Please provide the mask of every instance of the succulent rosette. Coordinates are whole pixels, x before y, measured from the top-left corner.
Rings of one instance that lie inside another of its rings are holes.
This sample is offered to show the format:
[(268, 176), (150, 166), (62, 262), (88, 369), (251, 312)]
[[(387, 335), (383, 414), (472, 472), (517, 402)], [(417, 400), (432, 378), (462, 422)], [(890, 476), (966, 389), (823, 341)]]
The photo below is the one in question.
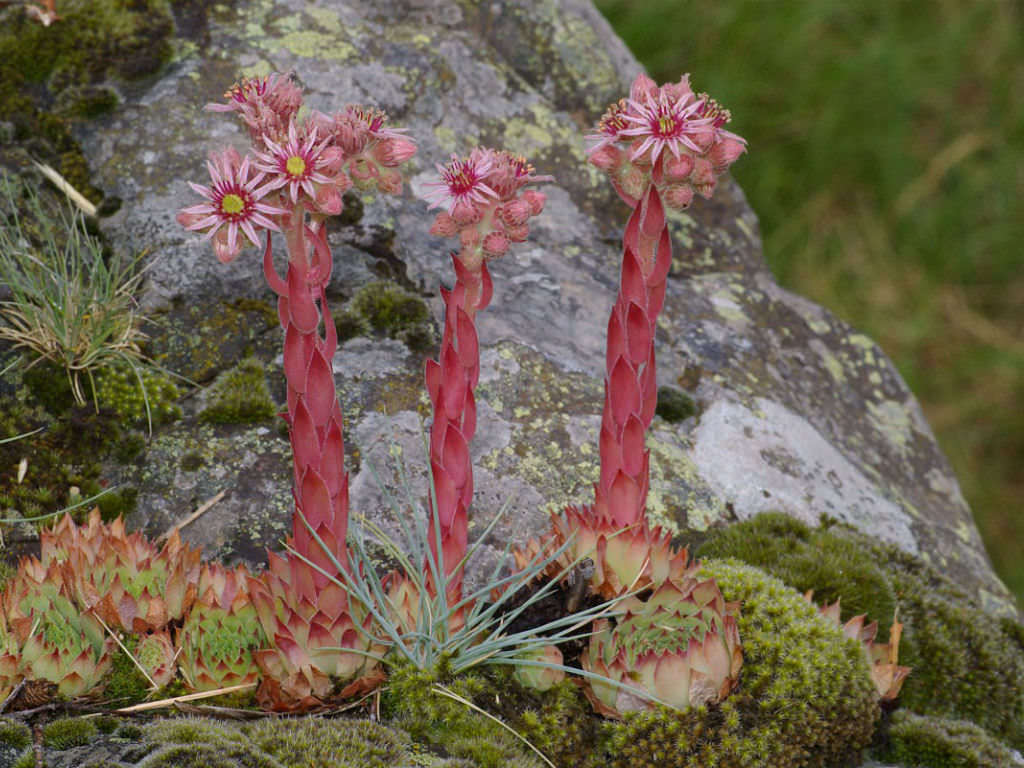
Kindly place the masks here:
[(111, 628), (136, 633), (163, 630), (170, 621), (182, 619), (195, 599), (200, 566), (200, 552), (182, 542), (176, 531), (160, 550), (140, 533), (127, 534), (121, 518), (109, 524), (103, 523), (98, 508), (91, 513), (86, 527), (77, 526), (67, 518), (51, 533), (42, 535), (42, 565), (59, 564), (69, 592), (84, 611), (91, 611)]
[[(890, 632), (890, 639), (888, 643), (875, 642), (878, 630), (878, 621), (867, 622), (866, 614), (856, 615), (843, 624), (841, 620), (840, 600), (838, 598), (833, 604), (826, 603), (820, 607), (820, 613), (835, 624), (847, 638), (855, 640), (862, 645), (880, 702), (893, 702), (898, 696), (905, 680), (912, 670), (909, 667), (898, 665), (898, 654), (903, 625), (894, 619)], [(813, 599), (813, 593), (809, 592), (804, 596), (809, 602)]]
[(266, 645), (266, 638), (249, 594), (250, 574), (244, 566), (229, 569), (215, 563), (203, 564), (199, 585), (199, 596), (178, 634), (179, 665), (188, 688), (193, 691), (207, 691), (257, 682), (259, 671), (253, 652)]
[(164, 687), (174, 679), (177, 669), (177, 654), (168, 632), (160, 631), (142, 635), (138, 640), (133, 653), (135, 659), (158, 689)]
[(714, 580), (686, 579), (681, 585), (667, 580), (644, 601), (634, 597), (624, 598), (620, 606), (626, 611), (614, 624), (605, 618), (595, 622), (594, 633), (581, 659), (582, 668), (615, 683), (588, 678), (583, 690), (597, 712), (607, 717), (620, 719), (625, 713), (653, 708), (658, 701), (680, 709), (722, 700), (736, 685), (743, 660), (737, 623), (737, 608), (725, 602)]
[(522, 571), (543, 552), (552, 553), (562, 550), (546, 567), (543, 574), (549, 578), (569, 579), (574, 565), (589, 559), (593, 564), (589, 585), (590, 592), (608, 600), (632, 592), (658, 586), (669, 580), (679, 583), (696, 575), (699, 566), (688, 562), (688, 550), (672, 548), (669, 534), (658, 528), (650, 528), (645, 519), (624, 529), (610, 519), (605, 519), (591, 506), (577, 507), (569, 505), (562, 514), (552, 514), (550, 533), (541, 540), (531, 540), (526, 547), (513, 552), (517, 567)]
[(5, 699), (23, 678), (21, 669), (18, 643), (9, 628), (5, 617), (0, 615), (0, 700)]
[(378, 662), (367, 654), (379, 655), (384, 650), (373, 642), (370, 613), (359, 604), (350, 600), (344, 588), (321, 574), (294, 552), (283, 557), (268, 551), (268, 567), (261, 580), (253, 580), (250, 586), (252, 600), (271, 647), (255, 652), (255, 659), (263, 674), (263, 681), (257, 693), (261, 706), (277, 711), (295, 711), (316, 708), (335, 700), (347, 698), (372, 689), (385, 678)]
[(565, 670), (556, 668), (563, 665), (563, 654), (556, 645), (545, 645), (525, 651), (520, 658), (523, 663), (516, 665), (514, 675), (517, 682), (524, 687), (543, 692), (548, 690), (564, 680), (566, 675)]
[(4, 601), (12, 635), (20, 647), (19, 659), (21, 672), (26, 679), (56, 683), (60, 695), (67, 697), (81, 696), (96, 688), (111, 665), (111, 652), (114, 642), (98, 621), (76, 605), (61, 577), (61, 570), (55, 563), (45, 569), (37, 559), (22, 560), (17, 576), (7, 585)]

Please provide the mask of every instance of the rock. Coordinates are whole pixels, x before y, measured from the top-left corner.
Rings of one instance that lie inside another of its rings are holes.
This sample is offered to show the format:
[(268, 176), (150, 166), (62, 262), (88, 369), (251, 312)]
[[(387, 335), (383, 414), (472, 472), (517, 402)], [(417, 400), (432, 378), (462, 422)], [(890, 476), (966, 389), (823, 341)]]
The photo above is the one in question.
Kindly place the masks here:
[[(173, 65), (151, 82), (123, 89), (121, 105), (101, 124), (89, 124), (78, 133), (98, 186), (124, 204), (102, 227), (117, 248), (154, 254), (143, 301), (194, 345), (195, 315), (218, 317), (233, 299), (269, 299), (255, 250), (226, 267), (173, 221), (177, 210), (196, 201), (185, 180), (203, 181), (205, 155), (224, 144), (247, 145), (239, 124), (202, 108), (244, 74), (295, 71), (311, 106), (329, 111), (352, 101), (378, 105), (420, 142), (409, 185), (418, 193), (437, 162), (479, 143), (511, 149), (558, 178), (527, 242), (492, 264), (496, 299), (478, 322), (483, 351), (472, 536), (508, 503), (494, 540), (520, 540), (543, 529), (547, 510), (588, 500), (596, 477), (606, 318), (614, 297), (622, 226), (628, 213), (601, 176), (586, 164), (582, 135), (625, 91), (639, 67), (588, 0), (465, 2), (452, 0), (255, 2), (192, 7)], [(658, 340), (660, 382), (692, 399), (696, 412), (675, 424), (657, 418), (649, 442), (652, 453), (651, 516), (680, 535), (775, 508), (815, 524), (823, 516), (839, 519), (937, 564), (970, 588), (992, 612), (1012, 612), (1012, 597), (993, 573), (959, 486), (916, 402), (888, 358), (872, 341), (814, 304), (778, 287), (763, 261), (756, 217), (735, 182), (673, 219), (675, 259)], [(221, 489), (228, 494), (186, 534), (206, 546), (259, 560), (262, 545), (274, 547), (290, 522), (288, 444), (273, 427), (201, 427), (188, 419), (158, 435), (141, 476), (137, 523), (161, 532)], [(424, 494), (422, 359), (398, 341), (373, 343), (357, 338), (340, 347), (333, 363), (345, 410), (354, 510), (376, 517), (386, 506), (370, 469), (394, 485), (396, 455), (408, 465), (414, 496)], [(429, 235), (427, 205), (408, 192), (398, 199), (348, 197), (346, 213), (328, 225), (335, 262), (331, 302), (339, 309), (359, 288), (384, 276), (428, 300), (439, 321), (438, 285), (450, 283), (449, 244)], [(237, 361), (243, 345), (210, 340), (226, 356), (207, 366), (206, 378)], [(280, 388), (279, 330), (270, 327), (256, 345), (276, 350)], [(492, 569), (500, 548), (484, 546), (475, 574)], [(177, 467), (194, 446), (207, 458), (190, 472)]]

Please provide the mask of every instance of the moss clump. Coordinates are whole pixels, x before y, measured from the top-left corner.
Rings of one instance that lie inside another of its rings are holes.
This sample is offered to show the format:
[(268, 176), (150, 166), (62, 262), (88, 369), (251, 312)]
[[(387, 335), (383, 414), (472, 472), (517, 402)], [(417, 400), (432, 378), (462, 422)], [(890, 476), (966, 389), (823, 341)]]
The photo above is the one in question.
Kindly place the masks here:
[(657, 401), (656, 414), (669, 423), (674, 423), (682, 421), (693, 416), (697, 413), (697, 406), (689, 395), (677, 389), (670, 387), (659, 387), (657, 395)]
[[(132, 659), (119, 647), (113, 655), (111, 668), (106, 677), (103, 692), (104, 698), (117, 707), (124, 707), (139, 703), (151, 697), (150, 683)], [(127, 649), (134, 655), (138, 644), (138, 638), (134, 636), (127, 636), (122, 641)], [(168, 690), (164, 688), (162, 695)]]
[(765, 570), (800, 592), (814, 590), (814, 600), (820, 604), (841, 599), (844, 619), (864, 612), (878, 622), (883, 636), (888, 632), (896, 605), (895, 592), (877, 558), (855, 541), (834, 535), (828, 530), (814, 529), (787, 515), (780, 513), (764, 513), (746, 522), (713, 531), (696, 553), (700, 557), (733, 557)]
[(230, 724), (203, 718), (185, 717), (187, 718), (173, 718), (156, 721), (145, 728), (145, 736), (148, 741), (159, 744), (176, 744), (185, 745), (234, 743), (245, 744), (248, 740), (239, 730)]
[(851, 530), (837, 526), (814, 530), (782, 514), (766, 514), (712, 533), (697, 553), (702, 556), (731, 556), (765, 569), (799, 591), (815, 589), (817, 599), (832, 601), (842, 596), (843, 619), (862, 612), (879, 622), (884, 637), (896, 606), (904, 629), (899, 662), (914, 669), (902, 688), (901, 703), (915, 712), (972, 721), (1017, 747), (1024, 746), (1024, 657), (1015, 623), (999, 621), (975, 607), (971, 598), (935, 568), (891, 546), (881, 544)]
[(218, 377), (212, 386), (207, 406), (200, 414), (200, 420), (209, 423), (251, 423), (269, 420), (275, 416), (277, 409), (271, 397), (267, 383), (263, 364), (257, 358), (246, 358), (234, 368)]
[(30, 746), (19, 757), (12, 766), (12, 768), (36, 768), (36, 764), (34, 751)]
[(1010, 749), (991, 737), (985, 730), (967, 721), (916, 715), (910, 712), (900, 711), (895, 714), (889, 734), (890, 744), (885, 757), (909, 768), (1005, 768), (1018, 763)]
[(381, 725), (363, 720), (273, 720), (267, 719), (245, 728), (250, 741), (259, 749), (272, 756), (287, 768), (304, 768), (308, 765), (329, 766), (333, 768), (387, 768), (391, 766), (406, 765), (411, 762), (407, 738)]
[(148, 417), (154, 425), (167, 423), (181, 417), (181, 409), (175, 402), (182, 394), (168, 375), (159, 370), (141, 366), (134, 370), (126, 364), (101, 369), (95, 376), (96, 396), (99, 407), (109, 410), (128, 423), (138, 424), (147, 422), (147, 399), (149, 408)]
[(706, 766), (735, 766), (739, 768), (808, 768), (845, 764), (870, 742), (879, 713), (876, 696), (861, 648), (824, 619), (801, 595), (762, 571), (734, 560), (705, 562), (701, 575), (715, 578), (727, 600), (743, 602), (738, 625), (745, 655), (740, 689), (716, 707), (697, 708), (681, 713), (662, 708), (630, 715), (622, 722), (605, 725), (606, 758), (596, 762), (616, 768), (702, 768)]
[(575, 766), (585, 764), (582, 757), (594, 751), (602, 721), (593, 714), (592, 708), (583, 695), (580, 688), (569, 679), (542, 693), (522, 688), (514, 683), (511, 673), (496, 672), (495, 676), (497, 684), (496, 689), (502, 691), (503, 712), (512, 725), (546, 756), (560, 766)]
[(63, 750), (90, 744), (97, 737), (98, 731), (92, 720), (80, 718), (62, 718), (47, 724), (42, 731), (44, 746), (50, 749)]
[(282, 768), (281, 764), (269, 756), (263, 755), (251, 746), (238, 744), (195, 744), (185, 745), (180, 744), (164, 747), (154, 752), (137, 764), (139, 768)]
[(31, 730), (23, 723), (7, 718), (0, 718), (0, 744), (9, 747), (20, 750), (28, 746), (32, 740)]
[(524, 745), (505, 729), (463, 704), (436, 692), (436, 686), (442, 684), (457, 695), (470, 701), (477, 700), (486, 706), (494, 705), (493, 693), (496, 689), (489, 679), (479, 674), (468, 674), (452, 679), (442, 670), (427, 672), (408, 665), (393, 666), (382, 700), (382, 704), (391, 724), (406, 731), (416, 741), (441, 750), (447, 755), (468, 760), (479, 768), (539, 768), (542, 764)]
[(424, 351), (434, 342), (430, 324), (430, 312), (426, 302), (388, 281), (379, 281), (367, 285), (360, 289), (352, 299), (348, 311), (341, 316), (342, 326), (339, 330), (339, 338), (343, 338), (342, 329), (350, 337), (361, 334), (360, 329), (365, 327), (362, 321), (375, 331), (391, 338), (400, 340), (415, 351)]

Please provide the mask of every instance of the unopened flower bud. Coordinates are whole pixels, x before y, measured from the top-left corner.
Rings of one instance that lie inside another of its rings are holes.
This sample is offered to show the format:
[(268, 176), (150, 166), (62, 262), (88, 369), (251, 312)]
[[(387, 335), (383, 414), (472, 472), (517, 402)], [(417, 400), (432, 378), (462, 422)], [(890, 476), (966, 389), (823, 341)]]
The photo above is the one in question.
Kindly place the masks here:
[(480, 220), (480, 214), (476, 207), (468, 203), (458, 202), (455, 206), (451, 214), (456, 223), (463, 226), (475, 223)]
[(694, 167), (694, 160), (689, 154), (682, 154), (678, 157), (669, 156), (664, 162), (664, 172), (665, 180), (671, 183), (684, 181), (688, 178)]
[(329, 176), (335, 176), (339, 174), (343, 166), (345, 159), (344, 154), (340, 148), (336, 146), (328, 146), (321, 152), (320, 158), (326, 163), (322, 170)]
[(630, 90), (630, 98), (636, 101), (646, 100), (648, 97), (655, 96), (659, 93), (659, 88), (656, 82), (646, 74), (641, 73), (634, 81)]
[(531, 215), (537, 216), (543, 211), (546, 200), (546, 194), (536, 190), (528, 189), (523, 192), (522, 199), (526, 201), (530, 207)]
[(179, 224), (186, 229), (206, 218), (208, 218), (208, 214), (189, 214), (181, 211), (176, 215), (176, 219)]
[(505, 234), (510, 241), (515, 242), (523, 242), (527, 240), (529, 231), (529, 226), (525, 224), (518, 226), (505, 226)]
[(403, 184), (402, 175), (396, 170), (392, 168), (387, 168), (380, 176), (377, 180), (377, 188), (379, 192), (390, 194), (401, 194)]
[(410, 140), (399, 138), (390, 138), (379, 141), (373, 148), (372, 152), (374, 159), (382, 165), (388, 167), (395, 167), (409, 160), (417, 151), (416, 145)]
[(714, 128), (710, 126), (706, 127), (691, 134), (690, 137), (694, 144), (696, 144), (701, 153), (706, 153), (711, 147), (714, 142)]
[(497, 257), (502, 255), (507, 252), (509, 245), (509, 241), (503, 233), (495, 231), (484, 237), (482, 245), (485, 255), (489, 257)]
[(735, 161), (740, 155), (746, 151), (745, 145), (741, 142), (734, 139), (725, 138), (715, 143), (707, 156), (716, 170), (723, 171)]
[(694, 187), (699, 194), (706, 199), (710, 199), (713, 195), (716, 185), (716, 181), (713, 181), (707, 184), (695, 184)]
[(601, 170), (608, 172), (615, 170), (622, 163), (622, 152), (615, 145), (608, 144), (593, 152), (589, 157), (589, 161), (596, 167)]
[(706, 158), (697, 158), (694, 164), (691, 180), (695, 185), (709, 184), (714, 182), (715, 176), (711, 161)]
[(520, 198), (504, 204), (501, 208), (501, 217), (504, 222), (509, 225), (514, 226), (525, 224), (532, 214), (532, 209), (528, 200)]
[(662, 197), (666, 206), (675, 210), (683, 210), (689, 207), (695, 194), (692, 186), (688, 184), (680, 184), (671, 186), (663, 190)]
[(329, 215), (336, 215), (342, 212), (342, 197), (337, 187), (333, 185), (325, 185), (318, 186), (316, 193), (316, 206), (320, 212)]
[(440, 211), (437, 215), (429, 231), (431, 235), (443, 237), (452, 237), (456, 235), (458, 231), (458, 226), (449, 214), (444, 211)]
[(646, 149), (642, 149), (645, 141), (643, 138), (637, 138), (630, 143), (629, 154), (630, 159), (634, 164), (646, 166), (651, 166), (652, 149), (649, 145)]
[(366, 189), (374, 186), (374, 180), (378, 174), (378, 171), (375, 164), (368, 161), (362, 157), (358, 157), (349, 164), (349, 174), (356, 185), (361, 189)]
[(619, 175), (619, 184), (623, 192), (629, 196), (638, 199), (643, 195), (646, 184), (645, 174), (632, 164), (624, 165)]

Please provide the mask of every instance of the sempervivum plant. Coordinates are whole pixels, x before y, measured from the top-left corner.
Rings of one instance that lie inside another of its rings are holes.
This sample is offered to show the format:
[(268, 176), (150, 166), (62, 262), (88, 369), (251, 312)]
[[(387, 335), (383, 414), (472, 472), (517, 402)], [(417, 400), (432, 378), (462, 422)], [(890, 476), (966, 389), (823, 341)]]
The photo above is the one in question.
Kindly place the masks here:
[(626, 612), (613, 624), (605, 618), (595, 622), (594, 633), (581, 660), (582, 668), (596, 677), (588, 677), (585, 693), (597, 712), (611, 718), (621, 718), (625, 713), (653, 708), (658, 702), (682, 709), (721, 700), (736, 686), (742, 661), (735, 606), (726, 603), (715, 581), (688, 579), (681, 584), (666, 582), (645, 600), (634, 597), (624, 598), (619, 605)]
[(168, 631), (160, 631), (143, 635), (138, 640), (133, 655), (136, 661), (156, 688), (162, 688), (172, 681), (175, 676), (177, 668), (177, 654)]
[(175, 531), (160, 550), (139, 532), (128, 534), (120, 518), (109, 524), (103, 523), (98, 508), (92, 511), (85, 527), (78, 527), (67, 515), (53, 531), (42, 535), (42, 564), (58, 563), (70, 593), (83, 610), (91, 612), (113, 629), (139, 633), (164, 629), (170, 621), (182, 619), (195, 598), (200, 564), (200, 551), (182, 543)]
[(203, 565), (199, 585), (199, 596), (178, 634), (179, 664), (188, 689), (195, 691), (206, 691), (256, 682), (260, 673), (252, 653), (266, 644), (266, 638), (249, 595), (250, 574), (243, 565), (230, 570), (213, 562)]
[(0, 699), (7, 697), (23, 677), (19, 660), (19, 648), (16, 640), (9, 628), (5, 617), (0, 615)]
[(311, 564), (293, 551), (286, 558), (269, 551), (268, 568), (261, 579), (250, 583), (252, 600), (271, 647), (257, 651), (254, 658), (265, 676), (256, 696), (263, 707), (277, 711), (294, 711), (313, 708), (372, 689), (383, 680), (384, 675), (375, 658), (380, 648), (374, 644), (370, 631), (371, 617), (337, 580), (328, 579)]
[(76, 605), (61, 577), (61, 569), (54, 565), (44, 568), (38, 560), (26, 559), (21, 563), (17, 574), (5, 591), (4, 608), (9, 620), (12, 633), (20, 646), (20, 666), (25, 679), (55, 683), (61, 695), (68, 697), (80, 696), (97, 687), (110, 666), (113, 641), (98, 621)]
[(521, 569), (533, 558), (538, 550), (562, 553), (545, 568), (545, 577), (556, 578), (571, 572), (573, 564), (588, 558), (594, 563), (588, 586), (591, 592), (606, 600), (660, 585), (669, 580), (679, 583), (694, 576), (698, 568), (695, 564), (688, 565), (687, 549), (676, 549), (671, 546), (669, 534), (658, 528), (651, 528), (644, 519), (626, 528), (619, 528), (611, 519), (603, 517), (589, 506), (580, 509), (570, 505), (562, 515), (551, 514), (551, 532), (542, 540), (532, 540), (525, 549), (515, 551), (516, 565)]
[[(844, 635), (861, 643), (868, 661), (872, 679), (881, 702), (891, 702), (897, 698), (905, 680), (912, 669), (898, 664), (898, 654), (899, 644), (902, 633), (902, 624), (894, 619), (891, 627), (889, 643), (875, 643), (878, 630), (877, 620), (866, 624), (866, 615), (862, 614), (853, 617), (843, 624), (841, 620), (840, 600), (836, 599), (835, 603), (821, 605), (820, 613), (832, 621), (842, 630)], [(808, 592), (805, 597), (808, 601), (812, 601), (813, 593)]]

